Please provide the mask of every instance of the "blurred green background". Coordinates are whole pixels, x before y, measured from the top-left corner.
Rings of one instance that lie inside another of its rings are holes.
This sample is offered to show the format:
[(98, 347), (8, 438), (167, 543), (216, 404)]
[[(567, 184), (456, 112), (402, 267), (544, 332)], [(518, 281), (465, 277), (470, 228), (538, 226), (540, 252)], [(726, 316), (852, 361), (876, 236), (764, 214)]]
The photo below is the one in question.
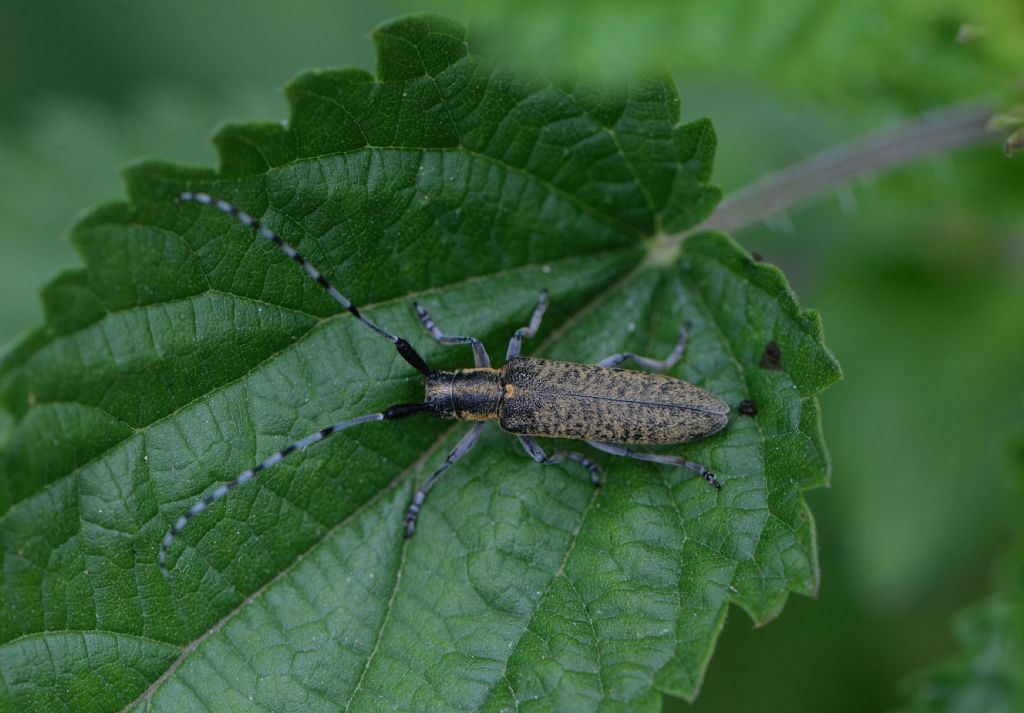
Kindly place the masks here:
[[(382, 20), (412, 11), (430, 10), (489, 23), (496, 39), (549, 67), (556, 62), (609, 74), (636, 72), (649, 63), (667, 67), (679, 81), (685, 119), (710, 115), (720, 133), (716, 179), (726, 192), (836, 143), (893, 125), (926, 109), (985, 95), (1010, 102), (1024, 77), (1024, 6), (1011, 0), (881, 0), (684, 3), (651, 0), (487, 3), (391, 0), (374, 4), (319, 0), (204, 3), (194, 0), (6, 3), (0, 7), (0, 344), (8, 345), (42, 320), (38, 288), (78, 260), (63, 236), (75, 215), (96, 202), (124, 195), (117, 172), (130, 160), (148, 155), (210, 165), (216, 158), (206, 139), (223, 120), (282, 120), (287, 111), (279, 88), (301, 68), (373, 64), (369, 31)], [(988, 591), (992, 561), (1012, 530), (1003, 457), (1005, 439), (1024, 419), (1024, 157), (1008, 159), (994, 142), (869, 178), (736, 235), (740, 242), (783, 267), (803, 303), (821, 310), (829, 343), (845, 368), (846, 380), (823, 395), (824, 428), (833, 456), (833, 488), (808, 495), (818, 521), (823, 581), (818, 599), (793, 598), (778, 621), (756, 632), (743, 614), (733, 612), (709, 669), (704, 691), (694, 705), (669, 701), (665, 710), (885, 711), (904, 699), (899, 683), (907, 673), (952, 653), (949, 617)], [(966, 22), (978, 39), (958, 44), (954, 37)]]

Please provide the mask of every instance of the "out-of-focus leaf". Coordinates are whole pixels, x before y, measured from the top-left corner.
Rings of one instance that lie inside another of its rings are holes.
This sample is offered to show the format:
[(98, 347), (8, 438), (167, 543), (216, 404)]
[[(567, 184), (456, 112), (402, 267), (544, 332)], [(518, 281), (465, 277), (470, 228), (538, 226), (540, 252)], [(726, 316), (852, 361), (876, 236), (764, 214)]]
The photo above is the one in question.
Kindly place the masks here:
[(26, 103), (24, 124), (14, 129), (0, 125), (0, 226), (0, 249), (5, 257), (0, 263), (0, 283), (5, 287), (0, 306), (0, 347), (11, 345), (15, 336), (38, 325), (42, 318), (38, 287), (55, 272), (79, 264), (65, 233), (83, 209), (117, 194), (121, 186), (117, 171), (140, 154), (173, 155), (190, 162), (206, 162), (214, 155), (204, 137), (226, 115), (275, 116), (283, 102), (272, 94), (235, 88), (213, 100), (194, 91), (167, 87), (148, 87), (137, 94), (129, 107), (118, 111), (97, 102), (74, 97), (43, 96)]
[[(955, 636), (962, 650), (957, 656), (914, 677), (908, 682), (911, 693), (907, 713), (1013, 713), (1024, 710), (1024, 543), (1019, 538), (1014, 549), (1004, 554), (998, 570), (996, 593), (989, 599), (976, 605), (958, 616), (953, 623)], [(1010, 451), (1013, 466), (1017, 472), (1018, 488), (1024, 481), (1024, 432), (1012, 441)], [(1016, 522), (1020, 524), (1024, 508), (1018, 507)]]
[[(707, 3), (642, 0), (626, 4), (612, 0), (572, 0), (556, 3), (533, 0), (499, 0), (486, 3), (440, 0), (439, 5), (475, 19), (484, 27), (493, 25), (510, 47), (532, 55), (538, 63), (588, 70), (596, 67), (611, 74), (627, 73), (652, 66), (667, 66), (689, 78), (731, 80), (780, 89), (804, 102), (813, 97), (860, 111), (892, 106), (922, 109), (940, 102), (1008, 90), (1016, 84), (1024, 58), (1024, 18), (1016, 5), (999, 0), (945, 0), (940, 3), (911, 0), (787, 0), (775, 3), (753, 3), (741, 0)], [(964, 24), (974, 28), (970, 41), (956, 41)]]

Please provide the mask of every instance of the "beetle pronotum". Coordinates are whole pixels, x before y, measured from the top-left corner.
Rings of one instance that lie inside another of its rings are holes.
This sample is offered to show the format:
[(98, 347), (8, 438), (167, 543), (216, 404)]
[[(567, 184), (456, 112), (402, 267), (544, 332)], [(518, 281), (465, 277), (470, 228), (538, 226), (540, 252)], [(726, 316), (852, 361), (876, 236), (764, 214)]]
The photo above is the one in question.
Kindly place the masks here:
[(284, 448), (197, 501), (176, 520), (162, 540), (159, 557), (160, 570), (168, 580), (167, 553), (174, 540), (190, 520), (233, 489), (293, 453), (341, 431), (362, 423), (396, 419), (420, 413), (476, 422), (416, 492), (405, 517), (405, 536), (411, 537), (426, 497), (441, 475), (472, 448), (487, 420), (496, 420), (503, 430), (515, 434), (528, 454), (541, 464), (554, 464), (568, 458), (588, 469), (594, 486), (600, 486), (600, 468), (591, 460), (576, 451), (558, 451), (549, 457), (533, 436), (583, 440), (597, 449), (615, 455), (681, 467), (696, 472), (716, 488), (722, 488), (715, 475), (698, 463), (679, 457), (631, 450), (624, 444), (671, 444), (696, 440), (720, 431), (728, 421), (729, 406), (709, 392), (673, 377), (614, 368), (628, 359), (656, 372), (669, 369), (682, 358), (687, 332), (683, 326), (673, 352), (662, 361), (627, 352), (615, 354), (593, 365), (521, 357), (521, 340), (535, 336), (548, 303), (543, 290), (527, 326), (516, 330), (509, 343), (504, 366), (495, 370), (482, 343), (474, 337), (444, 335), (421, 305), (413, 303), (424, 329), (443, 345), (469, 344), (474, 353), (474, 368), (451, 371), (432, 371), (412, 345), (368, 319), (291, 246), (247, 213), (205, 193), (185, 192), (178, 199), (210, 205), (251, 227), (290, 257), (335, 300), (368, 328), (391, 342), (403, 358), (426, 378), (424, 402), (392, 406), (379, 413), (365, 415), (330, 425)]

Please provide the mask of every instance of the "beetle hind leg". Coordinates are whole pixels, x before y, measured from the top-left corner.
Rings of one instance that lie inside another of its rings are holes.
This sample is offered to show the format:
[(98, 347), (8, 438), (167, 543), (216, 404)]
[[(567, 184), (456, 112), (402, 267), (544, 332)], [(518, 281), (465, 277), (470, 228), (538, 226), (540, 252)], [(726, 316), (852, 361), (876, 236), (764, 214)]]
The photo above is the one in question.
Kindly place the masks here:
[(687, 327), (684, 323), (680, 328), (678, 340), (672, 352), (664, 359), (660, 360), (637, 355), (631, 352), (625, 352), (612, 355), (600, 361), (597, 365), (603, 367), (615, 367), (624, 362), (631, 359), (638, 364), (653, 371), (664, 371), (669, 369), (679, 361), (684, 351), (687, 341)]
[(555, 464), (564, 459), (572, 460), (580, 464), (587, 469), (590, 474), (592, 484), (596, 487), (601, 487), (601, 470), (599, 466), (581, 453), (570, 451), (559, 451), (549, 457), (540, 445), (531, 438), (526, 436), (519, 436), (519, 440), (529, 455), (542, 464)]
[(675, 456), (634, 451), (619, 444), (591, 441), (587, 440), (587, 443), (598, 450), (615, 455), (640, 460), (665, 464), (688, 469), (703, 477), (707, 482), (719, 490), (722, 486), (713, 473), (699, 463)]

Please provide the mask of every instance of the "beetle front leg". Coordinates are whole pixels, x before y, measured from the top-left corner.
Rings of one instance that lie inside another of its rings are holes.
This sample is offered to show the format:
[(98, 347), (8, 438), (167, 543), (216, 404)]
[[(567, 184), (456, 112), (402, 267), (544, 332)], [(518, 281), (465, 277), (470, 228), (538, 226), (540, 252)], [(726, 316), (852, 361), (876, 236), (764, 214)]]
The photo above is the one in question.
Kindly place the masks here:
[(645, 368), (655, 371), (664, 371), (669, 369), (679, 361), (685, 348), (687, 340), (687, 327), (684, 323), (680, 328), (678, 341), (669, 356), (662, 360), (637, 355), (631, 352), (625, 352), (612, 355), (598, 362), (598, 366), (607, 367), (615, 367), (627, 360), (631, 359)]
[(405, 517), (406, 529), (405, 537), (409, 538), (413, 535), (416, 523), (426, 497), (428, 493), (442, 474), (451, 466), (464, 456), (475, 444), (486, 421), (481, 421), (473, 426), (448, 455), (444, 463), (431, 474), (416, 493)]
[(528, 326), (518, 329), (510, 340), (506, 356), (506, 362), (511, 360), (520, 356), (521, 350), (521, 343), (523, 338), (531, 338), (535, 336), (539, 328), (542, 319), (548, 305), (548, 292), (545, 288), (539, 295), (538, 302), (532, 315)]
[(519, 440), (529, 455), (542, 464), (555, 464), (564, 459), (569, 459), (579, 463), (585, 467), (590, 474), (592, 483), (595, 487), (601, 487), (600, 475), (601, 471), (600, 467), (581, 453), (569, 451), (559, 451), (548, 457), (542, 447), (531, 438), (527, 436), (518, 436)]
[(587, 440), (588, 444), (597, 449), (618, 456), (671, 465), (688, 469), (700, 475), (709, 483), (719, 490), (722, 486), (713, 473), (700, 464), (681, 457), (668, 455), (656, 454), (634, 451), (619, 444), (591, 441)]
[(468, 344), (472, 347), (474, 354), (474, 365), (478, 368), (491, 368), (491, 362), (484, 346), (479, 340), (473, 337), (461, 336), (451, 336), (443, 334), (433, 321), (429, 314), (418, 302), (414, 302), (413, 306), (419, 317), (422, 325), (435, 340), (444, 345), (451, 345)]

